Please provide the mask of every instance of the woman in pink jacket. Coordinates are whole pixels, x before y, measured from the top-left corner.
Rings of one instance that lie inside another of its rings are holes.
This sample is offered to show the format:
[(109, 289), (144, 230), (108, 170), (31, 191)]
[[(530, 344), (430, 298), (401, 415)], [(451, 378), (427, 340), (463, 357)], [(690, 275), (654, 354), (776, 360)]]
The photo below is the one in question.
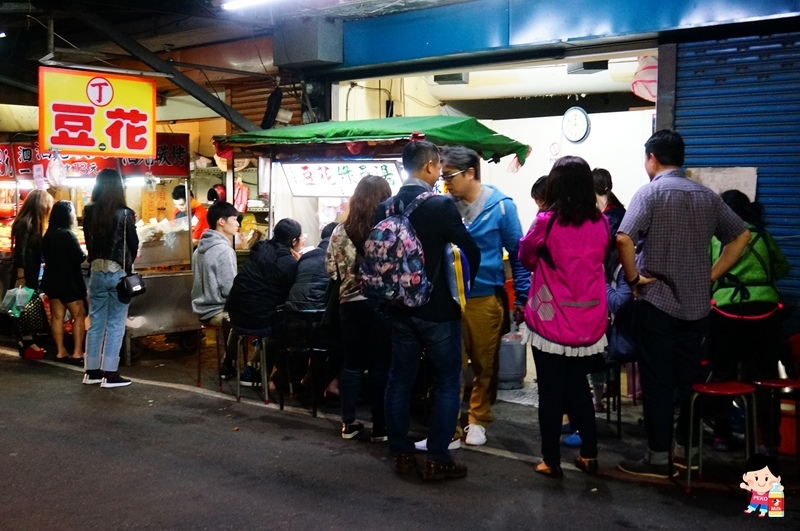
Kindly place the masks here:
[(555, 478), (562, 477), (559, 443), (562, 415), (568, 413), (573, 427), (580, 432), (582, 441), (580, 453), (575, 462), (578, 468), (590, 474), (597, 473), (597, 442), (595, 416), (586, 374), (597, 369), (598, 356), (606, 347), (607, 305), (603, 263), (610, 236), (607, 221), (597, 208), (591, 169), (580, 157), (563, 157), (557, 160), (548, 176), (544, 208), (537, 216), (529, 232), (521, 241), (519, 253), (522, 264), (533, 273), (529, 298), (525, 310), (525, 320), (532, 333), (531, 345), (536, 366), (539, 395), (539, 420), (542, 442), (543, 462), (535, 467), (536, 472)]

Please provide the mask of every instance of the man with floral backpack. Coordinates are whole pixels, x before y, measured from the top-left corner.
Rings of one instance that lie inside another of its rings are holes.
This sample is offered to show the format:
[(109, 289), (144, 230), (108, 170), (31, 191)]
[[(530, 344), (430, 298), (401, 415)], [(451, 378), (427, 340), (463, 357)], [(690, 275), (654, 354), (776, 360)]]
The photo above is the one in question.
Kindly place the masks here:
[[(472, 281), (477, 273), (480, 261), (480, 251), (464, 226), (453, 202), (445, 196), (429, 196), (417, 205), (408, 217), (424, 254), (424, 272), (432, 286), (428, 301), (417, 307), (390, 305), (393, 314), (392, 355), (385, 400), (387, 432), (394, 471), (400, 474), (416, 470), (415, 444), (408, 439), (410, 394), (423, 349), (431, 367), (433, 406), (427, 458), (421, 473), (423, 480), (459, 479), (467, 475), (467, 467), (453, 460), (447, 448), (453, 434), (460, 404), (462, 328), (460, 308), (450, 296), (442, 263), (445, 246), (454, 243), (467, 255)], [(377, 209), (376, 223), (412, 205), (418, 196), (432, 190), (441, 173), (441, 162), (438, 148), (428, 141), (420, 140), (407, 143), (402, 156), (404, 169), (410, 175), (396, 195), (383, 202)]]

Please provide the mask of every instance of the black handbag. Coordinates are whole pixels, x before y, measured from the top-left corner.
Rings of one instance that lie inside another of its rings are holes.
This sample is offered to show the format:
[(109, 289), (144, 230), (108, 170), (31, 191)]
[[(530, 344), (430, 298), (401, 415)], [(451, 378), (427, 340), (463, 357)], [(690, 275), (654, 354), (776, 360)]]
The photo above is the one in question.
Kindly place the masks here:
[(38, 294), (34, 294), (30, 300), (25, 306), (20, 314), (18, 324), (19, 331), (23, 334), (35, 334), (48, 332), (50, 328), (49, 323), (43, 301)]
[[(119, 301), (126, 304), (130, 302), (133, 297), (140, 296), (146, 292), (146, 287), (142, 276), (137, 273), (130, 273), (120, 279), (116, 287)], [(126, 271), (126, 263), (125, 258), (127, 254), (127, 243), (126, 239), (127, 225), (127, 212), (126, 210), (123, 222), (123, 271)]]

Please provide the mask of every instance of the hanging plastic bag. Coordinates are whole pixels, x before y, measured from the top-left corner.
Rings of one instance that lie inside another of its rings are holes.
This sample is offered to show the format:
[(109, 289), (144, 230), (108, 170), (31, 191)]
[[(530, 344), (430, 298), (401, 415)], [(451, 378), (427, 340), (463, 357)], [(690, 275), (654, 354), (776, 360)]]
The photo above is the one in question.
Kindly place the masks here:
[(653, 102), (657, 101), (658, 58), (654, 56), (643, 56), (638, 59), (639, 65), (635, 73), (631, 86), (632, 92), (637, 96), (648, 101)]
[(31, 299), (34, 294), (34, 290), (23, 286), (19, 288), (13, 288), (7, 291), (2, 302), (2, 311), (15, 318), (19, 318), (21, 312)]

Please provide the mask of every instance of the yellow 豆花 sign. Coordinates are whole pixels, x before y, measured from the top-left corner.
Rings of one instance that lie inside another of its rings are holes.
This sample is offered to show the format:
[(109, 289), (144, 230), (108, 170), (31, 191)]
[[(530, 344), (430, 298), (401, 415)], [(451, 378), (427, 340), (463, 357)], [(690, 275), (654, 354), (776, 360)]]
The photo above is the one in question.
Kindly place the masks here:
[(39, 139), (41, 148), (48, 150), (57, 150), (64, 154), (136, 157), (154, 157), (156, 153), (155, 107), (156, 103), (156, 89), (154, 80), (128, 76), (40, 67), (39, 74), (39, 112), (40, 116)]

